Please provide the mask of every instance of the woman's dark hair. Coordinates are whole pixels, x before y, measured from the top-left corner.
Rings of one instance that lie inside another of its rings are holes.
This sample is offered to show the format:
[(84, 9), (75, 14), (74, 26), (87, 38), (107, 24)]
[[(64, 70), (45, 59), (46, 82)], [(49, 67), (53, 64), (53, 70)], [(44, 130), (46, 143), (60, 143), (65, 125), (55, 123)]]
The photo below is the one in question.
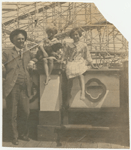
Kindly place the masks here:
[(74, 37), (72, 35), (75, 33), (73, 32), (78, 32), (79, 36), (81, 37), (82, 36), (82, 32), (80, 28), (73, 28), (70, 32), (69, 37), (70, 35), (70, 38)]
[(46, 33), (53, 33), (54, 35), (57, 34), (58, 31), (57, 30), (55, 27), (47, 27), (46, 29)]

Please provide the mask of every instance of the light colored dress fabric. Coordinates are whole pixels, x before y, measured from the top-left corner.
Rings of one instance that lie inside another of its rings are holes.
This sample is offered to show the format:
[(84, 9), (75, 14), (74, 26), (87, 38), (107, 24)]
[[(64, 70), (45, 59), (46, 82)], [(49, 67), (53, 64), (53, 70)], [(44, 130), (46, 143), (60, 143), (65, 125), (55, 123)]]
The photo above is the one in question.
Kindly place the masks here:
[(67, 61), (66, 68), (66, 72), (67, 78), (71, 78), (76, 77), (83, 74), (85, 72), (90, 68), (90, 65), (89, 65), (92, 61), (91, 55), (87, 47), (86, 43), (84, 43), (79, 41), (78, 43), (74, 43), (70, 44), (72, 43), (66, 45), (66, 54), (65, 56)]

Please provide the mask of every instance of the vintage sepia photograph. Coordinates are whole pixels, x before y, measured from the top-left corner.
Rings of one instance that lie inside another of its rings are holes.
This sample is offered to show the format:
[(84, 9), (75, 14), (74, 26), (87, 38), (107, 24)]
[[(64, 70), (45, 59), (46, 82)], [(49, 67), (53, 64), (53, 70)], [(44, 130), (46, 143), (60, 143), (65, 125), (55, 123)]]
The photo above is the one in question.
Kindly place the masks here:
[(33, 148), (89, 148), (130, 149), (129, 120), (129, 105), (128, 72), (128, 41), (121, 32), (116, 28), (114, 24), (105, 18), (104, 15), (94, 3), (84, 2), (2, 2), (2, 91), (2, 109), (2, 147)]

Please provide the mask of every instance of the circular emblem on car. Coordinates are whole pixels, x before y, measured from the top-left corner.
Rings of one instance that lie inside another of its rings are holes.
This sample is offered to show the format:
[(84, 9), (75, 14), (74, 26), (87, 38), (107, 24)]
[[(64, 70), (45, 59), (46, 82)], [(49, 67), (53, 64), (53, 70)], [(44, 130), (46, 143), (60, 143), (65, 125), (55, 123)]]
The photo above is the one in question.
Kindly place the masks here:
[(96, 103), (94, 102), (99, 102), (104, 96), (106, 93), (106, 87), (100, 80), (96, 78), (93, 78), (89, 80), (85, 85), (85, 92), (86, 98), (90, 101)]

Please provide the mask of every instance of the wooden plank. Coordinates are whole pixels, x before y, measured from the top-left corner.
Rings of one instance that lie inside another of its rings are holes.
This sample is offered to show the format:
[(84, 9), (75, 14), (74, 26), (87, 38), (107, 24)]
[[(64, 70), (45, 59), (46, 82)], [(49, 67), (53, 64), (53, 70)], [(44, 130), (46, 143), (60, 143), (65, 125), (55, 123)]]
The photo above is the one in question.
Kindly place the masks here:
[(5, 147), (23, 147), (29, 142), (18, 139), (19, 143), (20, 144), (16, 145), (12, 144), (12, 140), (9, 142), (3, 142), (2, 146)]
[(111, 147), (115, 149), (119, 149), (122, 148), (123, 149), (125, 147), (117, 144), (111, 144)]
[[(10, 142), (10, 146), (9, 147), (20, 147), (20, 142), (19, 142), (19, 145), (14, 145), (12, 142)], [(22, 144), (22, 145), (24, 145)], [(19, 141), (19, 140), (18, 140)], [(21, 147), (22, 147), (22, 146)]]
[(62, 145), (58, 147), (57, 147), (57, 143), (56, 142), (46, 141), (40, 141), (42, 142), (32, 140), (28, 142), (20, 140), (19, 141), (19, 145), (14, 145), (10, 142), (3, 142), (3, 145), (1, 146), (6, 147), (41, 147), (45, 148), (49, 147), (52, 148), (56, 148), (56, 147), (59, 148), (110, 148), (108, 149), (112, 148), (117, 149), (115, 148), (119, 149), (117, 148), (122, 149), (129, 149), (129, 146), (123, 146), (118, 144), (114, 144), (102, 142), (97, 142), (93, 139), (88, 139), (87, 141), (81, 142), (68, 142), (70, 141), (70, 137), (69, 140), (66, 141), (62, 141), (61, 143)]
[(38, 125), (37, 130), (37, 140), (42, 141), (56, 141), (57, 137), (57, 133), (55, 131), (55, 126), (43, 125)]
[(26, 143), (24, 147), (38, 147), (38, 145), (40, 141), (30, 140), (30, 141)]
[[(97, 148), (98, 147), (98, 143), (97, 145), (98, 141), (98, 139), (97, 141), (98, 137), (97, 139), (95, 135), (97, 134), (90, 132), (88, 132), (88, 133), (84, 135), (84, 136), (80, 138), (80, 140), (82, 144), (81, 143), (81, 148)], [(99, 137), (99, 139), (100, 139), (100, 138)]]
[(11, 147), (12, 145), (12, 143), (10, 142), (3, 142), (2, 145), (4, 147)]
[(129, 149), (131, 147), (127, 146), (124, 146), (124, 149)]
[(99, 142), (98, 144), (98, 148), (110, 148), (108, 149), (112, 148), (111, 144), (109, 143), (105, 143)]
[(52, 142), (53, 141), (42, 141), (36, 146), (38, 147), (42, 147), (47, 148), (51, 146)]
[(2, 5), (31, 5), (35, 4), (35, 2), (2, 2)]
[(18, 147), (25, 147), (25, 146), (28, 142), (29, 141), (17, 140), (19, 141), (19, 145), (15, 146)]
[(63, 142), (59, 142), (62, 144), (58, 146), (57, 144), (57, 148), (64, 148), (66, 144), (66, 141), (61, 141)]
[(17, 9), (4, 8), (3, 7), (2, 11), (17, 11)]
[(21, 147), (19, 148), (24, 147), (25, 147), (25, 145), (29, 142), (25, 141), (19, 140), (19, 144), (17, 145), (12, 144), (12, 142), (10, 142), (10, 146), (7, 147)]
[(108, 130), (111, 128), (107, 127), (99, 126), (85, 125), (81, 125), (72, 124), (68, 125), (64, 125), (64, 127), (68, 130), (72, 129), (70, 130), (74, 129), (75, 131), (75, 129), (80, 130), (96, 130), (94, 129), (99, 130)]
[(98, 146), (96, 142), (84, 142), (86, 143), (82, 142), (81, 144), (81, 148), (97, 148)]
[(62, 136), (60, 139), (61, 146), (56, 146), (59, 148), (65, 148), (66, 147), (66, 143), (69, 142), (72, 137), (70, 137)]
[(63, 141), (59, 143), (62, 144), (58, 146), (57, 143), (58, 142), (52, 142), (50, 146), (50, 148), (64, 148), (66, 143), (67, 142)]
[(11, 142), (9, 147), (18, 147), (18, 145), (11, 144), (13, 143)]
[(65, 143), (65, 144), (64, 148), (81, 148), (81, 142), (69, 142)]
[(57, 143), (56, 142), (52, 142), (50, 146), (50, 148), (56, 148), (57, 147)]
[(78, 141), (78, 137), (67, 137), (66, 141), (65, 139), (65, 144), (62, 146), (65, 148), (80, 148), (81, 146), (81, 142)]
[(124, 135), (125, 131), (123, 130), (115, 130), (110, 138), (111, 139), (110, 143), (112, 143), (112, 148), (124, 148), (124, 146), (129, 146), (129, 139), (125, 133)]

